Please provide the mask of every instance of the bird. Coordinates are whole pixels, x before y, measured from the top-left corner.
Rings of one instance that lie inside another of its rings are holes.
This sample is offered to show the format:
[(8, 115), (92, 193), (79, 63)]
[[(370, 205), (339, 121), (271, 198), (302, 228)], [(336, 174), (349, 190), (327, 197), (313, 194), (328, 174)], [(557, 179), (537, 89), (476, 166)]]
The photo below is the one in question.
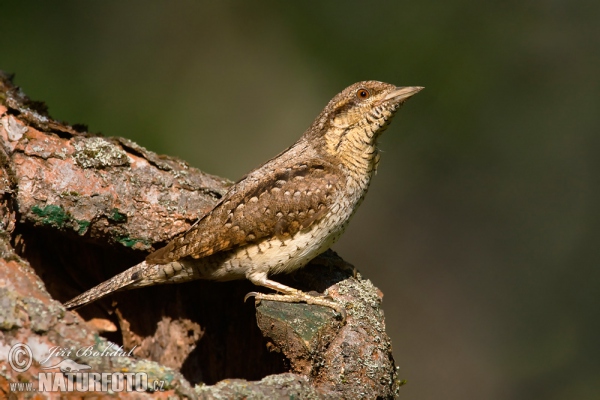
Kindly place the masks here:
[(165, 246), (149, 254), (144, 261), (105, 281), (65, 303), (67, 310), (80, 307), (114, 292), (159, 284), (180, 283), (198, 279), (221, 281), (247, 279), (257, 286), (272, 289), (274, 293), (249, 292), (245, 298), (254, 297), (256, 302), (263, 300), (320, 305), (331, 308), (345, 318), (345, 311), (341, 304), (326, 296), (303, 292), (270, 279), (271, 275), (292, 272), (303, 267), (334, 244), (342, 234), (365, 196), (377, 168), (380, 158), (377, 142), (381, 134), (388, 126), (399, 108), (411, 97), (424, 88), (419, 86), (400, 87), (377, 81), (362, 81), (349, 86), (334, 97), (297, 141), (278, 155), (251, 171), (234, 184), (213, 208), (194, 223), (190, 229), (176, 237)]

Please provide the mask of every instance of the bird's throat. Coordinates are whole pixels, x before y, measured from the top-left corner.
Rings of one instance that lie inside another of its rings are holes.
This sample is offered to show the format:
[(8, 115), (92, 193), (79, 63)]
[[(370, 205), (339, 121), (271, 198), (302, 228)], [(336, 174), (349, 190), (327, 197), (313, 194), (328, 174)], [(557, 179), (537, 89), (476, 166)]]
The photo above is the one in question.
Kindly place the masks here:
[(378, 150), (376, 144), (376, 133), (368, 127), (336, 128), (332, 128), (326, 137), (327, 141), (326, 149), (328, 153), (340, 162), (344, 168), (356, 178), (362, 180), (367, 176), (371, 176), (375, 172), (379, 159)]

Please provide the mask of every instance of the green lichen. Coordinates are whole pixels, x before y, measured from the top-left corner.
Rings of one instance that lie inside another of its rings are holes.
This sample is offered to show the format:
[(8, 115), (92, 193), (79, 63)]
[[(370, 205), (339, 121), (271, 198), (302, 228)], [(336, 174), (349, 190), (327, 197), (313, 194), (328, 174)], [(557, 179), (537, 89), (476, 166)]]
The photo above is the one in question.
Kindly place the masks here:
[(90, 222), (88, 221), (80, 220), (76, 220), (77, 224), (79, 227), (78, 231), (77, 229), (78, 234), (82, 236), (83, 235), (87, 232), (88, 227), (90, 226)]
[(32, 207), (32, 212), (38, 216), (42, 218), (41, 222), (46, 225), (50, 225), (58, 228), (62, 228), (69, 219), (68, 214), (60, 206), (52, 205), (48, 205), (43, 208), (41, 208), (36, 205)]
[(116, 238), (116, 241), (120, 243), (126, 247), (140, 249), (146, 249), (150, 247), (150, 243), (147, 240), (143, 239), (138, 239), (132, 238), (128, 236), (120, 236)]
[(80, 235), (84, 235), (87, 231), (90, 225), (90, 221), (72, 219), (72, 216), (61, 207), (56, 205), (48, 205), (42, 208), (42, 207), (36, 205), (32, 207), (32, 212), (36, 215), (41, 218), (41, 224), (48, 225), (61, 229), (67, 227), (71, 227)]
[(127, 236), (123, 237), (118, 237), (116, 240), (120, 243), (127, 247), (131, 247), (137, 243), (138, 243), (138, 240), (137, 239), (133, 239)]
[(126, 221), (127, 217), (125, 214), (120, 213), (118, 209), (117, 208), (113, 208), (110, 215), (108, 215), (108, 218), (113, 221), (118, 222), (122, 222)]

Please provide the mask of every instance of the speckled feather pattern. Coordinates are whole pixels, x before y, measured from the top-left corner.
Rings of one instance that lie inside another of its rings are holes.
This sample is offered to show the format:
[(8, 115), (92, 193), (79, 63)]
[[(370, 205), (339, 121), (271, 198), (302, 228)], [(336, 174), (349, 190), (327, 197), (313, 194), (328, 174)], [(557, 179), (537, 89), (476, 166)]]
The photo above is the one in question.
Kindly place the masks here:
[(306, 162), (302, 160), (301, 154), (310, 151), (308, 147), (300, 144), (285, 155), (290, 161), (280, 166), (269, 163), (254, 171), (234, 186), (215, 207), (188, 232), (148, 257), (146, 261), (150, 263), (162, 264), (188, 257), (201, 258), (237, 247), (260, 242), (266, 238), (289, 239), (302, 230), (308, 229), (328, 211), (332, 205), (335, 194), (344, 191), (346, 182), (339, 179), (339, 171), (327, 161), (316, 158)]

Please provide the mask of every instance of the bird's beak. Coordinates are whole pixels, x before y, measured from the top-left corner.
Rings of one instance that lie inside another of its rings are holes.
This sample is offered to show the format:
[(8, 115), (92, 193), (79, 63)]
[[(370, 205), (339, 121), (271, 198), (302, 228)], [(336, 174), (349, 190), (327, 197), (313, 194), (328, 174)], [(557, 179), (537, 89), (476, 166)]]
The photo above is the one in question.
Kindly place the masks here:
[(403, 102), (425, 88), (424, 87), (414, 86), (409, 87), (398, 87), (384, 97), (383, 101), (388, 101), (393, 100), (391, 101), (399, 103)]

